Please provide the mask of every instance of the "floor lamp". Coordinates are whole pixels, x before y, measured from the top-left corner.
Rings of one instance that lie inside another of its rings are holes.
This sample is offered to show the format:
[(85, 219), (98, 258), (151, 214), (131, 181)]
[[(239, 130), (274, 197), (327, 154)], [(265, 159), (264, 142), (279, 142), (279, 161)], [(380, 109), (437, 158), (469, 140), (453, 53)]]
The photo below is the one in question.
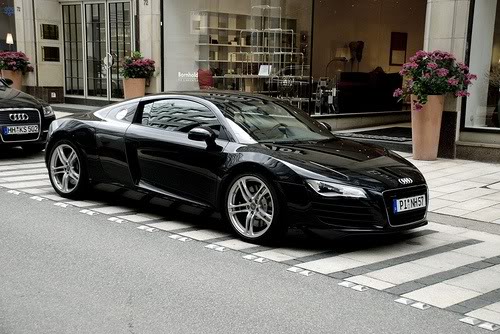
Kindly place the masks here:
[(6, 44), (10, 45), (9, 46), (9, 51), (12, 51), (12, 46), (14, 43), (13, 37), (12, 33), (7, 33), (6, 40)]

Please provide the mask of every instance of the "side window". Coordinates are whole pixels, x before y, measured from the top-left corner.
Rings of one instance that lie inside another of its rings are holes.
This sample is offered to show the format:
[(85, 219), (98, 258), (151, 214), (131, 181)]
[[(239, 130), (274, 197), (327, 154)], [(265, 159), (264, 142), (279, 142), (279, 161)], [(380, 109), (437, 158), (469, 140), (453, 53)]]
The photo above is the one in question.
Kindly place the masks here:
[(124, 103), (117, 106), (110, 110), (106, 118), (109, 119), (127, 123), (132, 123), (135, 113), (137, 109), (138, 102), (130, 102), (128, 103)]
[(154, 102), (144, 105), (142, 119), (142, 125), (150, 127), (160, 128), (169, 131), (174, 131), (186, 133), (192, 129), (199, 126), (208, 126), (218, 133), (220, 130), (220, 123), (214, 114), (207, 107), (195, 102), (184, 100), (169, 99)]

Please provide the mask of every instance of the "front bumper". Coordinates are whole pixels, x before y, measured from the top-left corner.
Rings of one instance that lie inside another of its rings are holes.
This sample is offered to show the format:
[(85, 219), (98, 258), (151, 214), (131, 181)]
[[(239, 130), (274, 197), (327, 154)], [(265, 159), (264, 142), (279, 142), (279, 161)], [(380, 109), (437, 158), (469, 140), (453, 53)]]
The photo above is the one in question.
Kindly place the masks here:
[[(39, 133), (33, 134), (10, 136), (5, 136), (0, 133), (0, 146), (5, 147), (11, 147), (30, 144), (37, 145), (42, 145), (46, 143), (50, 124), (55, 120), (55, 116), (48, 117), (44, 117), (40, 111), (41, 118), (38, 124), (40, 128)], [(0, 131), (3, 131), (3, 126), (22, 125), (26, 124), (8, 124), (0, 123)]]
[[(374, 191), (367, 190), (368, 199), (340, 198), (329, 198), (321, 196), (303, 185), (279, 184), (287, 198), (287, 219), (291, 226), (307, 229), (323, 235), (328, 231), (352, 233), (394, 233), (419, 227), (427, 224), (428, 190), (425, 184), (402, 188), (387, 190), (381, 193)], [(393, 199), (411, 197), (425, 193), (427, 200), (427, 206), (424, 208), (396, 214), (393, 212), (392, 205)]]

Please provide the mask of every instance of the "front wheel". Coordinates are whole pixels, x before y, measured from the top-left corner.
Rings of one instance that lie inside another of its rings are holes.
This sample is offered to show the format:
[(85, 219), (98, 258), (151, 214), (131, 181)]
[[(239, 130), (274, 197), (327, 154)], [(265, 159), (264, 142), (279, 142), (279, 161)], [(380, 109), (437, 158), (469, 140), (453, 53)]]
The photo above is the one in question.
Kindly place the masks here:
[(76, 146), (69, 141), (63, 140), (55, 144), (50, 152), (49, 161), (49, 176), (53, 187), (60, 196), (75, 199), (80, 198), (86, 190), (88, 185), (88, 180), (84, 162), (82, 159), (82, 155)]
[(277, 241), (283, 235), (286, 230), (280, 219), (280, 201), (277, 193), (273, 185), (262, 176), (257, 174), (243, 174), (234, 178), (227, 189), (225, 199), (225, 205), (224, 209), (226, 218), (229, 222), (236, 233), (245, 240), (258, 243), (263, 242)]

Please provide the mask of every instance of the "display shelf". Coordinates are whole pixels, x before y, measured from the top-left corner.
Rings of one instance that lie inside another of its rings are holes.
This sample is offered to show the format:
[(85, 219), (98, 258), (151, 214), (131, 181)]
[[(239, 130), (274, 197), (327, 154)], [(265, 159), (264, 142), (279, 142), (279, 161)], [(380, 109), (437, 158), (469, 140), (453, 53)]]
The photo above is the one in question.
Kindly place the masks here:
[[(198, 33), (199, 37), (197, 45), (199, 52), (199, 57), (196, 61), (202, 69), (210, 68), (212, 72), (219, 74), (214, 76), (216, 88), (226, 88), (230, 86), (234, 89), (250, 92), (270, 92), (279, 93), (276, 89), (276, 74), (285, 73), (284, 69), (296, 65), (304, 65), (304, 55), (298, 51), (300, 50), (298, 41), (300, 36), (297, 32), (297, 19), (282, 17), (282, 8), (265, 5), (252, 6), (251, 15), (205, 11), (199, 13)], [(271, 71), (270, 75), (257, 75), (266, 69), (262, 66), (267, 66)], [(293, 77), (280, 75), (280, 77)]]

